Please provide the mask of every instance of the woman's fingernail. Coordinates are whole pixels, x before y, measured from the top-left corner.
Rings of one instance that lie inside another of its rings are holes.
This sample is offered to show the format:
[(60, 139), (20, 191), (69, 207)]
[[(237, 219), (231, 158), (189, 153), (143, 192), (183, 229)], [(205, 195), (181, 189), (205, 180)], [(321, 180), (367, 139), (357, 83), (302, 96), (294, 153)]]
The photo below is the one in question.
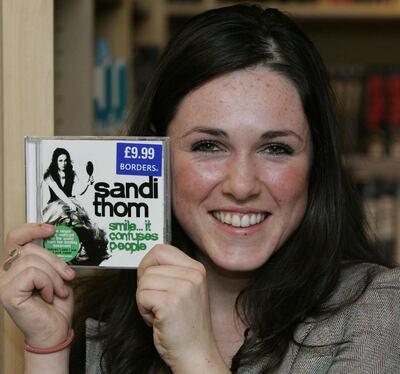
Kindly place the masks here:
[(47, 232), (51, 233), (54, 232), (55, 228), (54, 225), (49, 224), (45, 223), (41, 223), (40, 226), (43, 229)]
[(73, 269), (68, 266), (67, 265), (64, 269), (66, 274), (71, 276), (75, 275), (75, 273)]

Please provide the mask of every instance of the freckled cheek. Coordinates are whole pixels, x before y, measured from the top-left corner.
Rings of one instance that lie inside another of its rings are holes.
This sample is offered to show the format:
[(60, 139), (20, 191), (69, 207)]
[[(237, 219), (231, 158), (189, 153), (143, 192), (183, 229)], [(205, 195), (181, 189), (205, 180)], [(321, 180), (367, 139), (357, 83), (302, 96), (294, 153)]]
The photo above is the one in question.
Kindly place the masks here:
[[(269, 171), (269, 172), (264, 179), (265, 184), (269, 187), (270, 192), (278, 203), (294, 203), (302, 201), (304, 204), (306, 201), (308, 189), (308, 167), (303, 165), (294, 165), (292, 166), (288, 166), (283, 169)], [(304, 200), (300, 199), (304, 196)]]
[(219, 168), (209, 163), (196, 163), (188, 161), (174, 161), (172, 169), (172, 194), (175, 208), (182, 203), (186, 204), (198, 201), (199, 202), (207, 198), (213, 189), (221, 179), (221, 174)]

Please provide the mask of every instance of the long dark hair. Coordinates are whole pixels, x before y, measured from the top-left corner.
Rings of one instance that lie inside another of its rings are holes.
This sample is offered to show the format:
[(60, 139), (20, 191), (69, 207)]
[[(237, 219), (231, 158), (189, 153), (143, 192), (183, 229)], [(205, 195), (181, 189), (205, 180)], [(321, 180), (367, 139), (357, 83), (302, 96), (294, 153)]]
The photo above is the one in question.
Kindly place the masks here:
[[(390, 265), (373, 247), (367, 237), (361, 203), (342, 165), (333, 98), (325, 67), (314, 45), (289, 17), (274, 9), (264, 10), (256, 6), (236, 5), (206, 12), (191, 19), (171, 41), (161, 58), (153, 78), (144, 93), (137, 111), (132, 118), (128, 135), (164, 135), (182, 100), (188, 93), (211, 79), (236, 70), (259, 65), (284, 75), (297, 87), (310, 128), (314, 152), (309, 184), (308, 203), (302, 223), (289, 239), (261, 268), (254, 272), (248, 287), (242, 291), (237, 300), (237, 311), (253, 333), (232, 360), (232, 371), (260, 357), (272, 356), (271, 365), (277, 364), (282, 358), (289, 344), (293, 340), (296, 326), (310, 316), (320, 316), (334, 311), (323, 307), (338, 283), (341, 270), (350, 264), (368, 262)], [(91, 303), (80, 316), (91, 315), (107, 323), (98, 336), (105, 343), (104, 366), (111, 373), (146, 373), (152, 365), (163, 366), (152, 342), (152, 330), (145, 325), (138, 312), (135, 301), (136, 275), (131, 271), (125, 271), (111, 277), (102, 284), (110, 294), (110, 298), (104, 298), (105, 289), (99, 289), (86, 299)], [(179, 244), (184, 235), (176, 221), (174, 227), (173, 244)], [(352, 302), (359, 296), (359, 292), (344, 302)]]
[(44, 174), (44, 179), (45, 179), (50, 176), (57, 182), (58, 180), (59, 182), (58, 167), (58, 157), (65, 154), (67, 163), (65, 169), (66, 180), (73, 180), (75, 174), (74, 173), (71, 158), (69, 153), (66, 149), (62, 148), (56, 148), (53, 153), (51, 162), (48, 168)]

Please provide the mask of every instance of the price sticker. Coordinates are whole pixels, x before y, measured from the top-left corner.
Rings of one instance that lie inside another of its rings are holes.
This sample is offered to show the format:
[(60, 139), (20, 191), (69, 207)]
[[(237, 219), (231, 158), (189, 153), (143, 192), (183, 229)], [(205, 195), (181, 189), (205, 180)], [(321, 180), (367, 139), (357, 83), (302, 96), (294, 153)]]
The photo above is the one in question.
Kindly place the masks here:
[(121, 143), (117, 143), (117, 158), (116, 173), (120, 174), (148, 176), (162, 176), (162, 161), (163, 153), (162, 144), (156, 144), (151, 142), (147, 143), (128, 143), (125, 142)]

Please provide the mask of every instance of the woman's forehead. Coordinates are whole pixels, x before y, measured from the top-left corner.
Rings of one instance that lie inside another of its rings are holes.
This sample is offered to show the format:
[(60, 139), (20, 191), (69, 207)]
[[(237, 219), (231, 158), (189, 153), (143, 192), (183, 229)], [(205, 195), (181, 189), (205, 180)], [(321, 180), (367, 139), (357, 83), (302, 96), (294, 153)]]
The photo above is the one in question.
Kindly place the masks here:
[(245, 128), (247, 124), (266, 124), (275, 128), (283, 127), (302, 132), (304, 127), (308, 128), (300, 96), (295, 85), (288, 79), (281, 74), (264, 67), (257, 67), (235, 71), (211, 80), (188, 94), (183, 100), (171, 124), (173, 128), (177, 123), (186, 128), (193, 126), (221, 126), (225, 124), (241, 124)]

